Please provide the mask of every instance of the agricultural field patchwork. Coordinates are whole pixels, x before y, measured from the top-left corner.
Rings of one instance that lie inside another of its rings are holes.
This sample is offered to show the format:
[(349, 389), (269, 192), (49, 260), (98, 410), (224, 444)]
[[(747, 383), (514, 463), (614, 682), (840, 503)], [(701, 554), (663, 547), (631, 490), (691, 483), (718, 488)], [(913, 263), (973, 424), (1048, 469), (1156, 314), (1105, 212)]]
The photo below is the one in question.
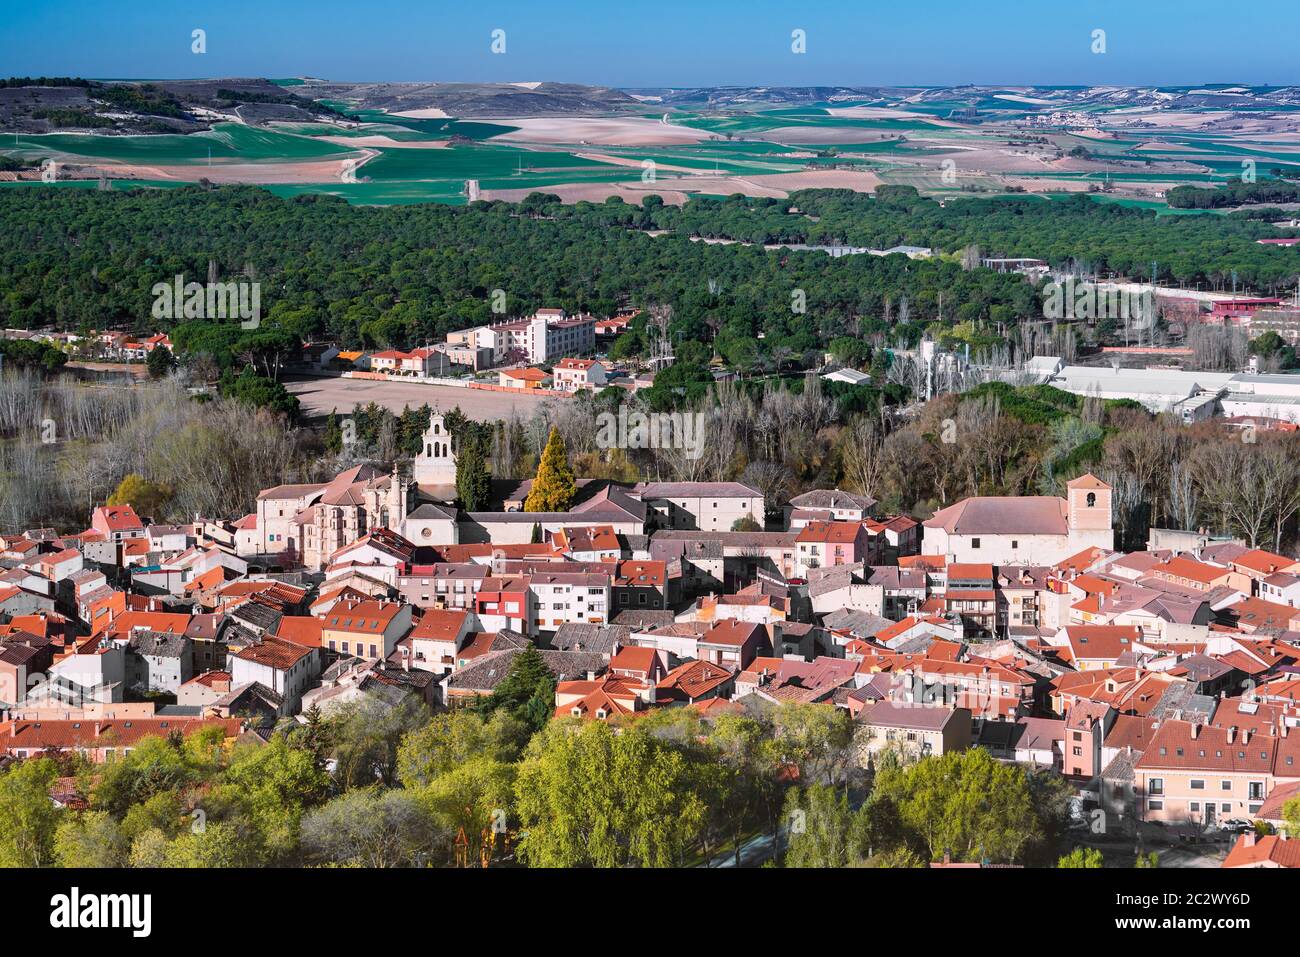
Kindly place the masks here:
[[(790, 104), (693, 102), (689, 92), (663, 98), (665, 109), (646, 102), (589, 115), (453, 116), (395, 84), (383, 87), (384, 97), (326, 83), (312, 103), (318, 115), (251, 123), (223, 121), (195, 134), (113, 135), (81, 131), (0, 133), (0, 156), (28, 163), (50, 159), (64, 167), (63, 176), (126, 188), (199, 181), (258, 183), (281, 195), (329, 194), (361, 204), (464, 203), (474, 180), (483, 199), (517, 199), (533, 189), (557, 193), (566, 201), (659, 193), (669, 203), (695, 195), (781, 196), (800, 188), (827, 186), (870, 191), (880, 184), (909, 184), (930, 195), (1067, 194), (1086, 190), (1119, 202), (1165, 208), (1164, 194), (1176, 185), (1213, 186), (1243, 175), (1300, 174), (1300, 136), (1292, 122), (1300, 113), (1284, 102), (1269, 111), (1251, 101), (1236, 113), (1183, 93), (1187, 109), (1165, 108), (1170, 96), (1115, 102), (1074, 91), (1013, 89), (891, 91)], [(305, 96), (324, 82), (293, 78), (270, 81), (285, 92)], [(10, 186), (40, 180), (9, 174)]]

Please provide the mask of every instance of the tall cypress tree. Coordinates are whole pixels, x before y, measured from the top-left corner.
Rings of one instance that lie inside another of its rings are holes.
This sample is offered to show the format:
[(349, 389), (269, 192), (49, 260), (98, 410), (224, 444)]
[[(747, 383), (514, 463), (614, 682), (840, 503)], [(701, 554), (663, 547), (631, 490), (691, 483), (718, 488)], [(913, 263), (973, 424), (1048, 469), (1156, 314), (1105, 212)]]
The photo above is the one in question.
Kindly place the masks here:
[(540, 460), (537, 473), (530, 492), (524, 503), (524, 511), (529, 512), (565, 512), (572, 504), (576, 496), (576, 483), (572, 469), (568, 461), (564, 442), (557, 429), (552, 427), (548, 440)]
[(456, 465), (456, 486), (461, 505), (466, 511), (478, 511), (486, 506), (490, 498), (490, 478), (479, 440), (474, 438), (465, 443), (458, 451)]

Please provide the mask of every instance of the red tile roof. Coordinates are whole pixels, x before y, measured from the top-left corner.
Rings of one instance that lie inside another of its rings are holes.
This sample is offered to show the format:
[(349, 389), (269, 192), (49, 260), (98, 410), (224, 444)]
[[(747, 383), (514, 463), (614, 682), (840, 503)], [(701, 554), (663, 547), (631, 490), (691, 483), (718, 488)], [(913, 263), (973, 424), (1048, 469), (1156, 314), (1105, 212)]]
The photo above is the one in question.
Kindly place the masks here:
[(103, 506), (96, 509), (95, 513), (96, 519), (102, 519), (101, 523), (111, 531), (123, 531), (143, 529), (143, 524), (131, 505), (121, 505), (117, 506)]
[(1238, 836), (1236, 842), (1221, 866), (1225, 868), (1270, 866), (1289, 868), (1300, 868), (1300, 839), (1289, 839), (1275, 835), (1257, 836), (1252, 831)]
[(403, 607), (401, 603), (376, 600), (357, 601), (343, 600), (331, 607), (326, 620), (326, 627), (332, 630), (366, 634), (382, 634)]
[(0, 723), (0, 749), (11, 751), (16, 749), (33, 750), (53, 749), (64, 750), (84, 748), (111, 748), (131, 746), (148, 736), (165, 736), (177, 731), (185, 736), (213, 726), (224, 727), (228, 738), (238, 734), (242, 723), (240, 719), (151, 718), (126, 719), (38, 720), (12, 720)]
[(468, 614), (465, 610), (446, 609), (427, 609), (410, 634), (409, 638), (449, 642), (454, 641), (463, 626)]
[(235, 656), (240, 659), (280, 670), (285, 670), (291, 667), (311, 653), (310, 649), (291, 641), (273, 637), (268, 637), (257, 643), (246, 647), (237, 652)]
[(317, 648), (322, 646), (322, 640), (323, 620), (312, 616), (282, 616), (277, 628), (276, 637), (295, 644), (310, 648)]

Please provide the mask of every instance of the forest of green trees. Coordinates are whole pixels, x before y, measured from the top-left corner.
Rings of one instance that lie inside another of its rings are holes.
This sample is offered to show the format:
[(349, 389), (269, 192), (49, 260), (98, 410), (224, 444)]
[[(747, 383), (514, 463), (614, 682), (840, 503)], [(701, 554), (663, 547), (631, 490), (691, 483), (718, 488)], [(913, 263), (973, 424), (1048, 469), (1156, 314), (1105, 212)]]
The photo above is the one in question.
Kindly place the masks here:
[[(1167, 216), (1088, 199), (966, 199), (939, 204), (906, 187), (883, 187), (877, 197), (840, 190), (805, 191), (784, 200), (696, 198), (679, 210), (649, 196), (640, 207), (618, 201), (564, 206), (539, 193), (520, 203), (365, 208), (320, 195), (283, 200), (254, 187), (191, 188), (110, 192), (32, 188), (0, 192), (0, 228), (10, 240), (0, 251), (0, 322), (9, 327), (101, 328), (112, 326), (155, 332), (150, 289), (161, 280), (249, 279), (262, 283), (263, 324), (305, 339), (333, 338), (346, 347), (407, 347), (444, 338), (448, 331), (500, 317), (489, 308), (495, 289), (505, 293), (505, 315), (521, 315), (545, 305), (609, 315), (621, 307), (661, 307), (670, 314), (665, 331), (675, 341), (746, 342), (735, 349), (799, 356), (839, 338), (861, 337), (864, 326), (935, 322), (974, 325), (995, 339), (1019, 321), (1043, 316), (1036, 290), (1020, 277), (967, 268), (976, 254), (1033, 256), (1090, 270), (1149, 276), (1154, 261), (1160, 278), (1181, 282), (1221, 282), (1231, 276), (1261, 292), (1292, 287), (1300, 271), (1300, 251), (1260, 246), (1254, 240), (1277, 232), (1254, 214)], [(861, 255), (833, 259), (820, 252), (690, 242), (690, 236), (724, 237), (747, 242), (842, 242), (879, 248), (907, 242), (951, 254), (927, 261)], [(228, 355), (224, 334), (202, 347)], [(669, 235), (647, 236), (646, 229), (668, 229)]]
[[(1058, 775), (1001, 764), (982, 749), (922, 759), (887, 751), (867, 766), (848, 712), (825, 704), (789, 704), (701, 717), (694, 708), (664, 709), (607, 722), (552, 717), (554, 681), (534, 648), (519, 653), (498, 690), (469, 706), (433, 714), (415, 697), (395, 707), (363, 702), (283, 722), (264, 744), (250, 738), (222, 746), (223, 728), (145, 739), (113, 762), (98, 766), (65, 752), (15, 762), (0, 775), (0, 866), (139, 867), (333, 866), (402, 867), (480, 866), (482, 862), (540, 867), (715, 866), (750, 851), (789, 867), (921, 866), (948, 853), (955, 859), (1048, 866), (1060, 856), (1069, 789)], [(76, 799), (57, 807), (48, 796), (57, 779)]]
[(1167, 192), (1166, 199), (1171, 207), (1189, 209), (1218, 209), (1259, 204), (1300, 202), (1300, 184), (1282, 179), (1269, 179), (1245, 181), (1239, 178), (1229, 180), (1223, 187), (1195, 187), (1186, 185), (1174, 187)]

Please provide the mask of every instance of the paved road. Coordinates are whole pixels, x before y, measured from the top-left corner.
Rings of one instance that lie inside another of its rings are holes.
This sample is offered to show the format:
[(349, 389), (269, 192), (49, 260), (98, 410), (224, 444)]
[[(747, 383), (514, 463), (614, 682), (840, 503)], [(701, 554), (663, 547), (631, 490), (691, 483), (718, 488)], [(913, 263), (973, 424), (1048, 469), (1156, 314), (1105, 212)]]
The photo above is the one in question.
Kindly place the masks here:
[(512, 410), (517, 409), (521, 417), (528, 419), (547, 398), (510, 393), (416, 383), (393, 382), (335, 377), (320, 378), (288, 380), (284, 381), (285, 388), (299, 398), (304, 414), (314, 417), (327, 415), (334, 409), (343, 415), (352, 412), (355, 406), (375, 402), (399, 415), (405, 407), (416, 408), (426, 403), (446, 412), (457, 406), (470, 418), (479, 421), (492, 421), (508, 418)]
[[(774, 845), (772, 834), (760, 834), (741, 845), (741, 867), (758, 867), (774, 854)], [(714, 868), (733, 868), (737, 866), (734, 847), (713, 857), (706, 863), (699, 866)]]

